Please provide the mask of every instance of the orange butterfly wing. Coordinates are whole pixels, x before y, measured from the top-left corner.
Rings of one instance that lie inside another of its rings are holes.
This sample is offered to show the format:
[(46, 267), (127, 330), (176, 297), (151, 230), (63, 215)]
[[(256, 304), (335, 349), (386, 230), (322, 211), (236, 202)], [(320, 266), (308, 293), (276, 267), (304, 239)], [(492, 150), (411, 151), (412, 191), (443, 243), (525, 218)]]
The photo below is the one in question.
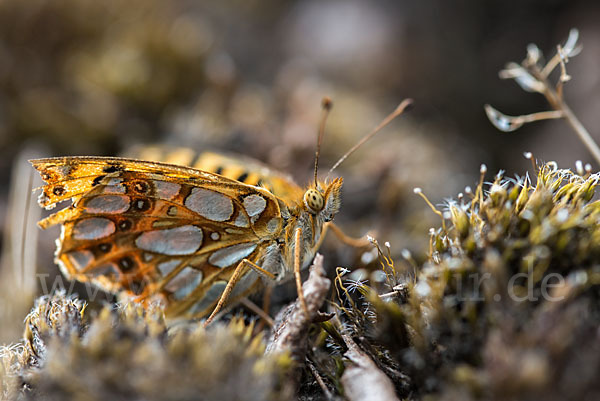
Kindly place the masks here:
[[(167, 314), (176, 315), (189, 311), (199, 316), (208, 313), (222, 291), (234, 268), (244, 257), (256, 262), (263, 256), (264, 250), (261, 244), (278, 235), (284, 224), (278, 199), (267, 190), (196, 169), (131, 159), (92, 157), (66, 157), (34, 160), (30, 161), (46, 182), (39, 200), (41, 206), (51, 208), (61, 201), (72, 199), (72, 204), (40, 222), (42, 228), (57, 224), (63, 225), (55, 259), (68, 278), (96, 284), (106, 291), (149, 299), (158, 293), (168, 301)], [(247, 283), (248, 290), (257, 283)]]

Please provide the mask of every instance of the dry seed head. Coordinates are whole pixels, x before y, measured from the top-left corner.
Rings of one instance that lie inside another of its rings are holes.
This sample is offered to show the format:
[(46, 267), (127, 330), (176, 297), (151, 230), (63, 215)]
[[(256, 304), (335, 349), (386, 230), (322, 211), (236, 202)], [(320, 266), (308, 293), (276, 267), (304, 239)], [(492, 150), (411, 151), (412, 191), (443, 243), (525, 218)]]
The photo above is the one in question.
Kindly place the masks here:
[(585, 173), (584, 168), (583, 169), (583, 164), (581, 160), (577, 160), (575, 163), (577, 174), (581, 175), (582, 177)]
[(537, 64), (543, 54), (537, 45), (533, 43), (532, 43), (527, 46), (527, 58), (526, 62), (530, 65), (534, 65)]

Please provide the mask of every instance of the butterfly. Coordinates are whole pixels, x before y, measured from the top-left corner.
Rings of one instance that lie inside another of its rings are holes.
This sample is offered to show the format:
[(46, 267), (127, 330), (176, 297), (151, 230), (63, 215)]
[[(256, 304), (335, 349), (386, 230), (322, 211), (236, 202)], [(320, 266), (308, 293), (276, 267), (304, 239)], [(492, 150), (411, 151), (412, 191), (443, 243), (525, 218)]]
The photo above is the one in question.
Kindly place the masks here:
[[(343, 239), (345, 235), (331, 222), (341, 206), (342, 178), (318, 180), (318, 155), (330, 102), (324, 102), (324, 112), (319, 131), (314, 182), (302, 189), (289, 177), (253, 160), (210, 153), (201, 154), (192, 167), (144, 160), (112, 157), (61, 157), (29, 160), (45, 182), (38, 200), (39, 205), (49, 210), (62, 201), (71, 200), (70, 205), (37, 223), (42, 229), (61, 224), (55, 259), (66, 278), (94, 284), (106, 291), (143, 302), (159, 299), (164, 305), (168, 317), (208, 317), (207, 324), (219, 311), (268, 285), (295, 277), (301, 302), (306, 310), (301, 290), (300, 271), (310, 263), (329, 227)], [(411, 100), (405, 100), (393, 113), (335, 164), (332, 170), (362, 143), (403, 112)]]

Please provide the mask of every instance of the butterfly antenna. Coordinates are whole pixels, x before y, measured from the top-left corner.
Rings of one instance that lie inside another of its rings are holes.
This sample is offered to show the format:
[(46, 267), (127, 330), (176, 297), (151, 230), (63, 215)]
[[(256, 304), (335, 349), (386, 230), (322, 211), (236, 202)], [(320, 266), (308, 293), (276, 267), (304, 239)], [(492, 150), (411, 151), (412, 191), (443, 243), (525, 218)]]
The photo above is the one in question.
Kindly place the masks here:
[(326, 96), (322, 100), (322, 112), (320, 121), (319, 125), (317, 145), (315, 157), (314, 178), (315, 183), (315, 187), (317, 187), (318, 163), (320, 154), (320, 150), (325, 128), (325, 123), (333, 105), (331, 98)]
[(413, 99), (404, 99), (395, 110), (382, 120), (380, 124), (374, 128), (371, 132), (366, 135), (340, 158), (333, 166), (328, 172), (328, 176), (348, 157), (358, 149), (366, 142), (386, 126), (410, 107), (413, 103)]

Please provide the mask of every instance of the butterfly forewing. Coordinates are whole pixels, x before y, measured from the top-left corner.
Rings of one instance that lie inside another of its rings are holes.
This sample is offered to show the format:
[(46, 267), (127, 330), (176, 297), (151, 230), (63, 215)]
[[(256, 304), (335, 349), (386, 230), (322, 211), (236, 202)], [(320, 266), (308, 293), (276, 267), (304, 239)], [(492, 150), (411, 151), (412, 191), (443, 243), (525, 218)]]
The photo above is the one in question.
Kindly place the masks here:
[[(189, 311), (203, 315), (218, 299), (217, 292), (229, 278), (237, 264), (244, 258), (257, 261), (264, 250), (260, 243), (279, 234), (283, 224), (279, 203), (273, 194), (264, 189), (199, 170), (165, 164), (115, 158), (71, 157), (31, 161), (46, 183), (40, 196), (40, 205), (49, 208), (62, 200), (71, 199), (73, 204), (40, 222), (42, 228), (59, 223), (63, 226), (56, 257), (63, 271), (69, 278), (91, 282), (110, 292), (118, 292), (147, 298), (158, 294), (168, 300), (168, 308), (174, 315)], [(256, 281), (247, 281), (236, 290), (240, 294), (256, 285)]]
[(200, 170), (211, 172), (238, 182), (263, 187), (281, 199), (297, 199), (303, 194), (303, 189), (298, 186), (291, 177), (271, 168), (263, 163), (254, 159), (240, 155), (229, 155), (207, 151), (196, 155), (187, 148), (165, 148), (161, 146), (151, 146), (134, 149), (130, 155), (143, 160), (153, 160), (157, 162), (173, 163), (179, 165), (187, 165)]

